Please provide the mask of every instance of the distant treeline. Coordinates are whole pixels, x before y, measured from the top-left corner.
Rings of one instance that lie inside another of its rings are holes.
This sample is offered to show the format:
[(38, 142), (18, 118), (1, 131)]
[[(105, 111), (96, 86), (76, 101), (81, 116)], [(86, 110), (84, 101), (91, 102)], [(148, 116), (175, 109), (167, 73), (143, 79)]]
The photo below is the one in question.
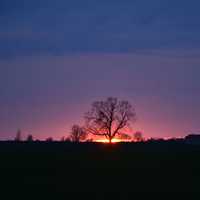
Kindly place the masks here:
[[(71, 128), (71, 130), (67, 137), (63, 136), (60, 140), (62, 142), (97, 142), (100, 137), (99, 142), (136, 142), (159, 141), (166, 141), (162, 138), (152, 138), (148, 139), (144, 137), (142, 131), (137, 131), (132, 133), (131, 125), (137, 121), (136, 113), (134, 107), (127, 101), (121, 100), (117, 100), (119, 99), (112, 97), (106, 98), (108, 99), (93, 102), (89, 111), (85, 113), (84, 118), (84, 125), (80, 125), (74, 124)], [(170, 140), (180, 141), (184, 140), (190, 143), (200, 143), (200, 135), (192, 134), (181, 139), (175, 138), (167, 139)], [(22, 138), (22, 134), (20, 128), (15, 135), (14, 141), (29, 141), (27, 142), (39, 141), (38, 139), (34, 138), (32, 134), (28, 134), (25, 139)], [(54, 141), (53, 137), (49, 137), (44, 141), (50, 142)]]
[[(17, 131), (16, 137), (12, 140), (9, 141), (22, 142), (72, 142), (76, 143), (83, 142), (99, 142), (102, 140), (96, 140), (92, 138), (88, 138), (86, 134), (80, 132), (78, 135), (76, 132), (81, 130), (77, 130), (79, 127), (76, 125), (71, 129), (73, 130), (69, 136), (67, 137), (62, 136), (60, 140), (53, 139), (53, 137), (49, 137), (44, 140), (41, 140), (34, 138), (34, 136), (30, 134), (29, 133), (25, 139), (22, 138), (22, 135), (20, 130)], [(122, 143), (129, 142), (127, 143), (133, 142), (142, 143), (157, 142), (185, 142), (189, 144), (200, 144), (200, 134), (190, 134), (185, 137), (181, 138), (171, 138), (167, 139), (161, 138), (153, 138), (145, 139), (142, 134), (143, 133), (138, 131), (134, 133), (132, 137), (130, 135), (126, 134), (120, 137), (116, 137), (120, 140), (117, 141)]]

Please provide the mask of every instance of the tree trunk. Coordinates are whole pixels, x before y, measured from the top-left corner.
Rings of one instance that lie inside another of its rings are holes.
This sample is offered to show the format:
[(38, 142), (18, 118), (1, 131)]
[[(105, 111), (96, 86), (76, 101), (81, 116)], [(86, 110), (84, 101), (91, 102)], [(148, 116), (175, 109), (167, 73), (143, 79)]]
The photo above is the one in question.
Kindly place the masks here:
[(109, 143), (112, 143), (112, 137), (109, 137)]

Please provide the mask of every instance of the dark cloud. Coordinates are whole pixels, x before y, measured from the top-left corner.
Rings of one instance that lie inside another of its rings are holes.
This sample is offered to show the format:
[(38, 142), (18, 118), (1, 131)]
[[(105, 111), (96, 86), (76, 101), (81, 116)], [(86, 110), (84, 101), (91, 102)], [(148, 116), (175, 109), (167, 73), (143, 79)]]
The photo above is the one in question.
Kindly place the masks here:
[(7, 1), (3, 0), (1, 3), (1, 13), (0, 20), (1, 24), (0, 41), (0, 58), (28, 55), (46, 54), (61, 55), (65, 53), (98, 52), (133, 52), (137, 50), (161, 48), (190, 48), (194, 46), (199, 48), (200, 44), (199, 37), (200, 30), (199, 26), (200, 16), (198, 9), (200, 4), (197, 0), (187, 1), (171, 0), (165, 1), (157, 0), (149, 1), (145, 0), (125, 1), (83, 1), (79, 0), (75, 1), (45, 1), (31, 1)]

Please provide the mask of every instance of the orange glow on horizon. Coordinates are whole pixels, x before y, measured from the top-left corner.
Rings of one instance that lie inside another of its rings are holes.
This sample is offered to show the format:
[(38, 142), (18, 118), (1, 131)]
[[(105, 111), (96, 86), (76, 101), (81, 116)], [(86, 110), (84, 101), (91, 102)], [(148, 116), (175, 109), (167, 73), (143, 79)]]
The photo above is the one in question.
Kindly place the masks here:
[[(131, 142), (131, 140), (127, 140), (123, 139), (113, 138), (111, 143), (125, 142)], [(97, 139), (95, 140), (94, 141), (94, 142), (105, 143), (109, 143), (109, 140), (107, 139)]]

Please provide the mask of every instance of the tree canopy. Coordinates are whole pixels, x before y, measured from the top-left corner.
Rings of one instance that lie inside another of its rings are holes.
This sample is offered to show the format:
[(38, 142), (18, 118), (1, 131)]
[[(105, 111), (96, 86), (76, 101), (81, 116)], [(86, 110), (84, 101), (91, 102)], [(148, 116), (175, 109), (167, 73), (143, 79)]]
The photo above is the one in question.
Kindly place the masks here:
[(92, 105), (91, 110), (85, 114), (86, 125), (86, 129), (88, 133), (90, 133), (94, 135), (102, 136), (106, 137), (109, 141), (110, 142), (112, 142), (112, 139), (117, 135), (124, 133), (125, 128), (129, 127), (131, 123), (135, 122), (136, 118), (136, 115), (135, 110), (132, 106), (128, 101), (121, 101), (116, 98), (110, 97), (103, 101), (95, 101)]

